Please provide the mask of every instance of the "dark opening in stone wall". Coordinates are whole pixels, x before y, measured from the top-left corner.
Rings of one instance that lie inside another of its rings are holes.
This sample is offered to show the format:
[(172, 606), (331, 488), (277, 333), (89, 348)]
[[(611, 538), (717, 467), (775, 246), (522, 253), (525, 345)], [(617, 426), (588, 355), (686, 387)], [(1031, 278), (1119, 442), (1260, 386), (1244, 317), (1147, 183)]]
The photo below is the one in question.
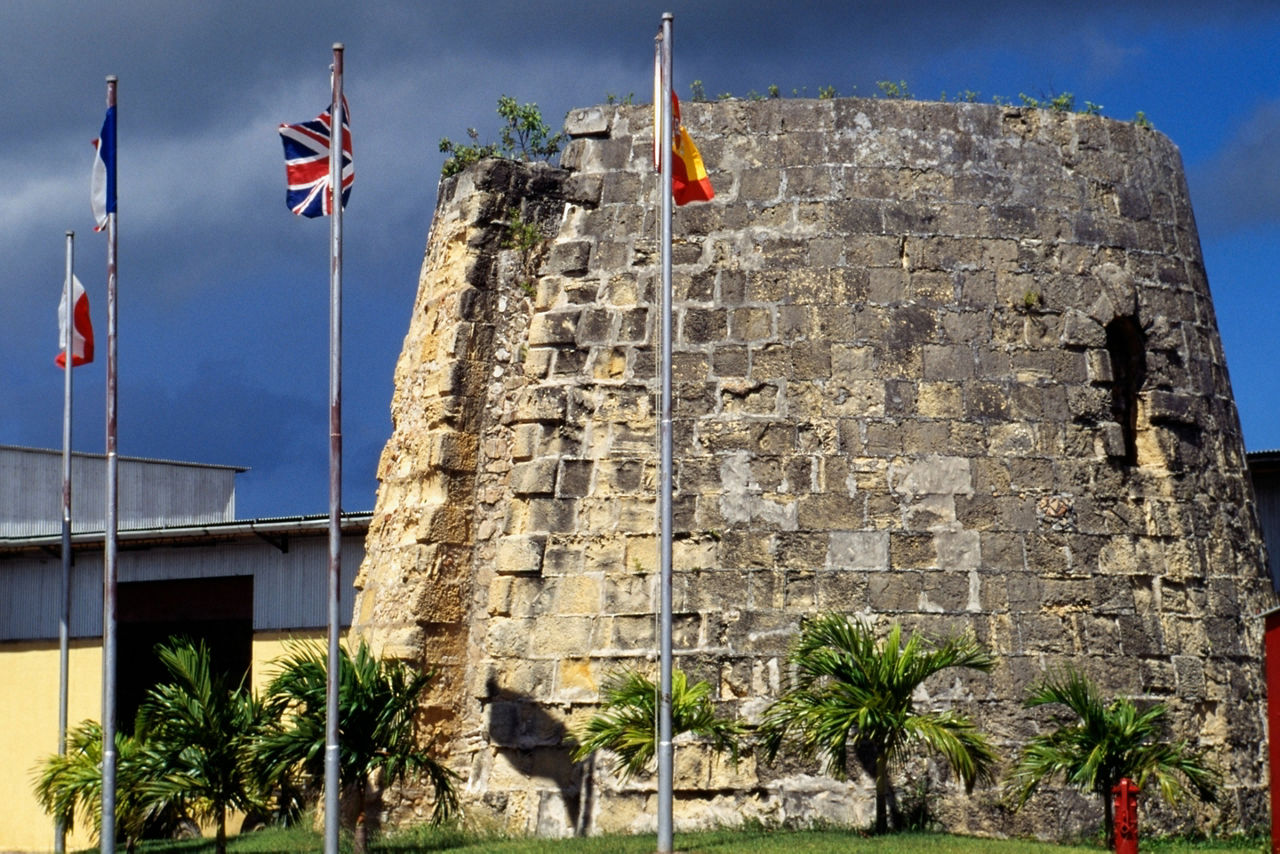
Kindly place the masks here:
[(1138, 423), (1138, 396), (1146, 376), (1145, 337), (1141, 328), (1133, 317), (1121, 315), (1106, 325), (1106, 346), (1112, 366), (1112, 412), (1114, 420), (1120, 425), (1124, 443), (1123, 463), (1128, 466), (1139, 466), (1137, 441)]

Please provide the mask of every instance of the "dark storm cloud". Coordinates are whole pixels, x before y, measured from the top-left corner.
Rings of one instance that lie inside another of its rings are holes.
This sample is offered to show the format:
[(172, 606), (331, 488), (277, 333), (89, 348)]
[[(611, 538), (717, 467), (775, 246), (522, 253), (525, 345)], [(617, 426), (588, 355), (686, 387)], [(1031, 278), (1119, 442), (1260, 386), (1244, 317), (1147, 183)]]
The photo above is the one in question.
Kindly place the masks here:
[(1280, 100), (1263, 103), (1242, 123), (1215, 157), (1192, 172), (1189, 179), (1196, 208), (1197, 220), (1202, 235), (1212, 235), (1260, 226), (1280, 224), (1280, 170), (1278, 163), (1277, 143), (1280, 139)]
[[(121, 178), (121, 453), (251, 465), (240, 490), (246, 512), (321, 512), (325, 505), (325, 429), (302, 415), (324, 405), (327, 373), (327, 227), (286, 213), (277, 123), (312, 118), (325, 104), (330, 44), (344, 41), (358, 176), (346, 222), (344, 383), (351, 509), (371, 507), (377, 450), (388, 434), (392, 373), (410, 313), (442, 159), (436, 142), (475, 126), (490, 140), (496, 136), (495, 100), (500, 93), (539, 103), (554, 126), (569, 108), (601, 102), (609, 92), (647, 102), (653, 33), (664, 10), (676, 13), (677, 83), (682, 93), (698, 78), (709, 93), (835, 88), (845, 94), (875, 95), (877, 79), (906, 80), (923, 98), (967, 87), (1011, 98), (1068, 90), (1106, 105), (1123, 119), (1144, 108), (1188, 155), (1202, 224), (1245, 223), (1274, 216), (1264, 180), (1248, 184), (1250, 169), (1266, 166), (1265, 152), (1249, 139), (1275, 125), (1274, 112), (1254, 112), (1265, 64), (1245, 54), (1228, 63), (1230, 47), (1280, 29), (1274, 3), (1123, 2), (1100, 7), (1044, 2), (767, 3), (763, 2), (475, 2), (223, 2), (10, 0), (0, 4), (0, 55), (5, 57), (4, 121), (0, 126), (0, 363), (0, 442), (54, 446), (59, 439), (54, 309), (62, 276), (64, 230), (77, 230), (77, 266), (103, 331), (103, 238), (88, 229), (89, 143), (102, 121), (105, 73), (120, 76)], [(77, 448), (102, 451), (102, 362), (78, 371)]]

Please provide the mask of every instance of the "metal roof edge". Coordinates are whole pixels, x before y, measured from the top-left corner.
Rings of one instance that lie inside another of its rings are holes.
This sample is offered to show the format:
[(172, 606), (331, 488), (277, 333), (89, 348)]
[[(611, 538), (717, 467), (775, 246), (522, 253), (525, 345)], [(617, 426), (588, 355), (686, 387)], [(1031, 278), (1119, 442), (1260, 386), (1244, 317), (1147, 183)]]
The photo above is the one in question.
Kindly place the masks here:
[[(328, 531), (329, 515), (317, 515), (273, 517), (189, 525), (122, 529), (116, 534), (119, 542), (213, 541), (230, 537), (271, 536), (320, 533)], [(61, 533), (22, 537), (0, 537), (0, 554), (60, 548)], [(340, 526), (345, 531), (367, 531), (373, 515), (372, 511), (350, 511), (341, 514)], [(78, 531), (71, 536), (73, 546), (89, 546), (103, 544), (105, 531)]]
[[(250, 471), (250, 467), (244, 466), (186, 461), (158, 458), (152, 458), (121, 455), (117, 457), (118, 461), (171, 465), (178, 466), (228, 470), (240, 473)], [(0, 444), (0, 451), (8, 450), (61, 456), (62, 450), (16, 445)], [(101, 454), (77, 451), (73, 451), (71, 455), (75, 458), (94, 459), (106, 460), (106, 454)]]

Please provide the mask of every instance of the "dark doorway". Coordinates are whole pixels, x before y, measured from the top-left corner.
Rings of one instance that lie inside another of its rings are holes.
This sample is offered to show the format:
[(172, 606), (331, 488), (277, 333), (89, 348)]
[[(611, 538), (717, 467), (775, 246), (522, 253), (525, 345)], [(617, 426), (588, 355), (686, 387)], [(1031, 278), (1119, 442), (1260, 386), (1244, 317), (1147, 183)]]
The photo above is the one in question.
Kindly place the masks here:
[(148, 689), (167, 677), (167, 671), (155, 655), (155, 646), (176, 635), (204, 641), (210, 651), (214, 672), (223, 672), (235, 685), (249, 671), (251, 663), (253, 586), (252, 575), (208, 578), (121, 583), (118, 589), (118, 642), (117, 717), (121, 731), (132, 731), (136, 714)]

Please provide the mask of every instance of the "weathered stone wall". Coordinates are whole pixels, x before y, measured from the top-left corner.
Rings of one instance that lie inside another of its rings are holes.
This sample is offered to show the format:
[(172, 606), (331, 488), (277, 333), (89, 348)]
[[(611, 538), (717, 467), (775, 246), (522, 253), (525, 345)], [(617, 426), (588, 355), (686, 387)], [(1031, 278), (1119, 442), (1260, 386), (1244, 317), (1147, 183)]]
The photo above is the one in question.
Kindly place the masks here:
[[(970, 711), (1009, 753), (1048, 719), (1021, 709), (1021, 697), (1050, 668), (1069, 663), (1090, 672), (1107, 691), (1169, 702), (1179, 732), (1210, 748), (1229, 782), (1220, 821), (1232, 828), (1266, 819), (1260, 612), (1271, 603), (1233, 402), (1178, 151), (1162, 134), (1101, 118), (984, 105), (852, 100), (687, 104), (683, 112), (713, 176), (717, 199), (675, 212), (675, 644), (679, 667), (712, 684), (724, 710), (753, 720), (786, 683), (784, 653), (802, 615), (833, 609), (938, 635), (969, 629), (1001, 656), (995, 673), (930, 682), (927, 701)], [(654, 783), (644, 779), (620, 788), (603, 766), (573, 767), (561, 739), (592, 712), (603, 676), (622, 665), (650, 663), (656, 643), (656, 179), (651, 172), (652, 120), (645, 107), (603, 107), (571, 114), (563, 169), (489, 161), (443, 183), (415, 310), (396, 376), (394, 432), (380, 463), (381, 487), (361, 575), (356, 628), (390, 651), (441, 671), (427, 718), (463, 778), (467, 807), (521, 831), (562, 834), (652, 827)], [(741, 819), (868, 821), (872, 795), (864, 780), (837, 784), (796, 760), (725, 767), (694, 744), (677, 747), (678, 825)], [(934, 813), (950, 827), (978, 832), (1068, 834), (1096, 823), (1095, 805), (1064, 794), (1016, 817), (1000, 809), (994, 789), (966, 797), (944, 778), (934, 784)], [(543, 226), (547, 245), (531, 252), (501, 247), (510, 209)], [(400, 815), (423, 808), (408, 791)]]

